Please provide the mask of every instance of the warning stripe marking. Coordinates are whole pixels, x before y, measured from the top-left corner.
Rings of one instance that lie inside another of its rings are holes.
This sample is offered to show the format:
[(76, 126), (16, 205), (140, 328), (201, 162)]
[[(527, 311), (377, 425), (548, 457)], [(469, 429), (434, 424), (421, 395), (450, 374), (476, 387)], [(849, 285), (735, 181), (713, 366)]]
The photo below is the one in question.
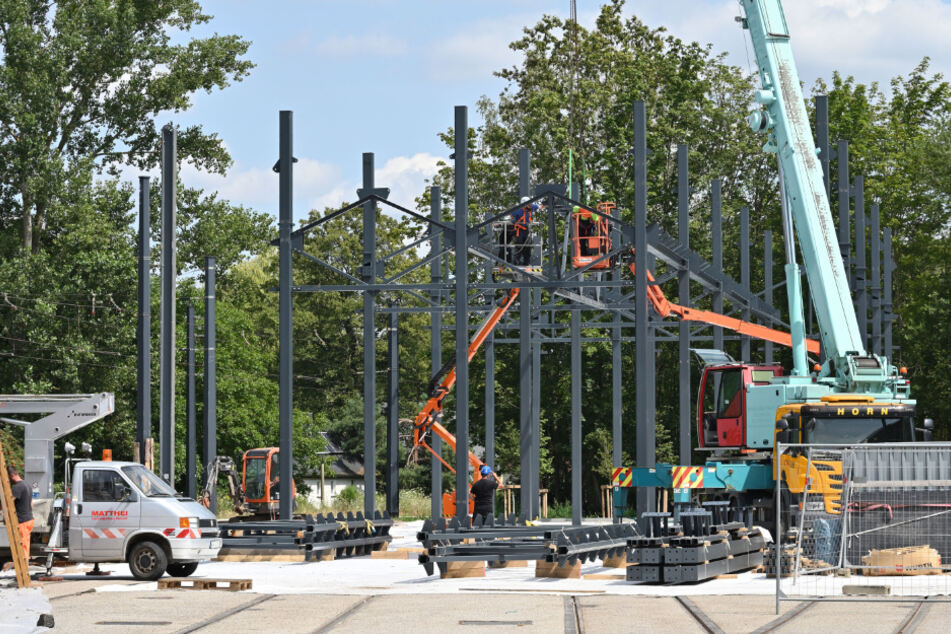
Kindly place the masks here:
[(672, 472), (672, 488), (703, 488), (703, 467), (673, 467)]
[(614, 468), (612, 475), (612, 485), (616, 487), (630, 487), (632, 484), (633, 468)]

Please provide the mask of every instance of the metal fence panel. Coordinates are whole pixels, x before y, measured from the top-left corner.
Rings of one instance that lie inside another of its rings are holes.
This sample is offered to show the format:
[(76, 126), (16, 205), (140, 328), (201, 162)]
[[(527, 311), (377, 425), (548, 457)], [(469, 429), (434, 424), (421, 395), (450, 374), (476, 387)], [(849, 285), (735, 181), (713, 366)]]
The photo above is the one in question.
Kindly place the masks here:
[(777, 454), (795, 475), (776, 484), (779, 497), (776, 544), (766, 567), (776, 575), (778, 600), (906, 600), (910, 598), (951, 601), (951, 566), (942, 562), (951, 562), (951, 443), (908, 444), (896, 443), (847, 446), (813, 445), (778, 445)]

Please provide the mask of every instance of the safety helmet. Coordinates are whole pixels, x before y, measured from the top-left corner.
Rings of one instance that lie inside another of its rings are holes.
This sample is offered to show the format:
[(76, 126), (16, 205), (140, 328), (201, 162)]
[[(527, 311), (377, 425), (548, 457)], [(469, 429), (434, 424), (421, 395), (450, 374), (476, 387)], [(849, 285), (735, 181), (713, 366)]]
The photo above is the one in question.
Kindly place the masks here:
[(574, 212), (579, 214), (582, 219), (588, 220), (592, 218), (592, 214), (590, 210), (586, 209), (576, 205), (573, 210)]
[(491, 467), (487, 465), (483, 465), (480, 469), (480, 473), (483, 477), (489, 475), (492, 471)]
[(523, 196), (520, 200), (520, 203), (525, 203), (529, 201), (531, 199), (527, 196)]

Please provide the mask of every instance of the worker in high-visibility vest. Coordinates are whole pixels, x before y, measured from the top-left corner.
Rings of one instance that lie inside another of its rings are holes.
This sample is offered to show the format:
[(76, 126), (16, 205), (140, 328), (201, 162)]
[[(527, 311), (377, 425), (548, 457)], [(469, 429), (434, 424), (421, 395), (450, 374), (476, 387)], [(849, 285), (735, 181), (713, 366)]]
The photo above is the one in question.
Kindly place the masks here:
[(575, 206), (574, 211), (578, 216), (578, 236), (581, 256), (586, 256), (597, 255), (598, 250), (596, 246), (596, 240), (590, 239), (598, 236), (598, 227), (591, 211), (587, 209)]
[(530, 231), (533, 213), (540, 209), (537, 203), (528, 203), (529, 197), (523, 197), (520, 206), (513, 211), (512, 216), (513, 231), (509, 235), (512, 253), (511, 263), (520, 266), (526, 266), (530, 264), (531, 256)]

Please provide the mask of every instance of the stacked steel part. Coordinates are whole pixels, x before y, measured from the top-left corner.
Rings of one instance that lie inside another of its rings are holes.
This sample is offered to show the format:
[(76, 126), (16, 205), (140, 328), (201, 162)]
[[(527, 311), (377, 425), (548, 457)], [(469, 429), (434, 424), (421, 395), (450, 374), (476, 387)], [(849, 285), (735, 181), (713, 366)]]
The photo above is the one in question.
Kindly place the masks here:
[(301, 554), (308, 561), (324, 558), (366, 555), (375, 550), (383, 550), (392, 539), (389, 532), (394, 520), (376, 511), (372, 520), (365, 518), (362, 513), (352, 514), (305, 515), (299, 519), (285, 520), (251, 521), (234, 520), (218, 525), (223, 544), (220, 555), (238, 555), (257, 556)]
[(528, 525), (514, 516), (489, 518), (482, 522), (481, 517), (472, 524), (462, 523), (458, 518), (431, 520), (427, 520), (417, 537), (427, 551), (418, 557), (429, 575), (434, 574), (436, 567), (444, 568), (445, 563), (459, 561), (481, 561), (503, 563), (511, 561), (545, 561), (565, 565), (623, 555), (627, 549), (627, 541), (638, 533), (632, 524), (616, 524), (587, 527), (574, 527), (562, 525), (541, 527)]
[(556, 531), (546, 531), (544, 538), (554, 549), (546, 557), (546, 561), (561, 565), (572, 565), (579, 561), (582, 563), (627, 555), (628, 540), (637, 537), (636, 529), (633, 524), (612, 524), (599, 526), (563, 528)]
[(742, 521), (728, 521), (714, 524), (714, 519), (727, 520), (733, 517), (746, 517), (746, 511), (729, 509), (726, 505), (717, 504), (701, 509), (680, 512), (679, 526), (673, 524), (668, 513), (643, 513), (640, 522), (645, 535), (628, 540), (628, 562), (638, 564), (627, 568), (627, 581), (669, 584), (703, 581), (719, 575), (747, 570), (762, 564), (765, 539), (758, 528), (750, 528)]

